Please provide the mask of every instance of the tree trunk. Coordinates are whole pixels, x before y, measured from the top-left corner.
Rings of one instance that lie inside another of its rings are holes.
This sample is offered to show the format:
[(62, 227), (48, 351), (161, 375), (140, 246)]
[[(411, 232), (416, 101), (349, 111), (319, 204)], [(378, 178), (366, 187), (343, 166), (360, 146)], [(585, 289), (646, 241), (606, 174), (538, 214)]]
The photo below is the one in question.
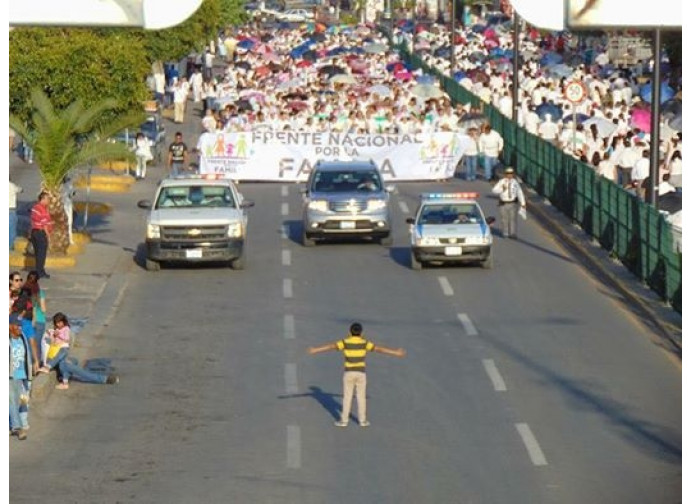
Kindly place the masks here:
[(52, 231), (49, 236), (49, 253), (56, 255), (66, 255), (69, 244), (68, 223), (67, 216), (65, 212), (60, 190), (48, 190), (49, 196), (49, 210), (53, 223)]

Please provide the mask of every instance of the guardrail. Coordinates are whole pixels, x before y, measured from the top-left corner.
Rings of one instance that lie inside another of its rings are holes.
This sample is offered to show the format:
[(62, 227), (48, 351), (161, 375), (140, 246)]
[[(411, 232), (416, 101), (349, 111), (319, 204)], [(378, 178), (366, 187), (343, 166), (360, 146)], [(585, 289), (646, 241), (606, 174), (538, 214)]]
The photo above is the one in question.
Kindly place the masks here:
[(397, 44), (402, 57), (415, 69), (422, 68), (426, 73), (438, 76), (442, 87), (453, 101), (482, 108), (492, 127), (504, 137), (503, 161), (514, 167), (524, 181), (596, 240), (613, 257), (618, 259), (632, 272), (676, 311), (681, 314), (682, 284), (681, 252), (671, 226), (659, 211), (616, 184), (595, 174), (591, 167), (567, 154), (552, 144), (527, 132), (492, 106), (483, 102), (479, 98), (439, 71), (424, 64), (420, 57), (413, 53), (403, 44)]

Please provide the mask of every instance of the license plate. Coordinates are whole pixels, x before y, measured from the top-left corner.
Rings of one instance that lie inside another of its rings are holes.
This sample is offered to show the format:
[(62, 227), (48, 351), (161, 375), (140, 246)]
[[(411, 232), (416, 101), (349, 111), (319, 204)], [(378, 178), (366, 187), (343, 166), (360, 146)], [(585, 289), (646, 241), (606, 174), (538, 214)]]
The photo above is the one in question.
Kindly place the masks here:
[(462, 255), (463, 249), (462, 251), (462, 247), (456, 246), (448, 246), (450, 247), (445, 247), (445, 255), (450, 256), (457, 256)]
[(355, 229), (356, 227), (356, 223), (353, 221), (341, 221), (340, 224), (340, 228), (343, 229)]
[(202, 258), (202, 249), (191, 249), (186, 251), (186, 258)]

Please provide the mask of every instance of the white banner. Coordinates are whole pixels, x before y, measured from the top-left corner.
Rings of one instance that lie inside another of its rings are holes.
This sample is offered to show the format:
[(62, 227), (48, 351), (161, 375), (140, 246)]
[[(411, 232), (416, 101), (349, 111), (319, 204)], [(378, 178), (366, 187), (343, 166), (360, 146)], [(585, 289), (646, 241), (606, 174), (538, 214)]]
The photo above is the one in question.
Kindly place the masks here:
[(374, 160), (386, 181), (417, 180), (439, 180), (453, 177), (456, 167), (470, 141), (468, 136), (450, 132), (443, 132), (428, 134), (380, 134), (319, 133), (288, 131), (256, 131), (258, 132), (205, 133), (199, 138), (200, 160), (200, 174), (223, 174), (235, 180), (274, 181), (305, 181), (317, 160)]

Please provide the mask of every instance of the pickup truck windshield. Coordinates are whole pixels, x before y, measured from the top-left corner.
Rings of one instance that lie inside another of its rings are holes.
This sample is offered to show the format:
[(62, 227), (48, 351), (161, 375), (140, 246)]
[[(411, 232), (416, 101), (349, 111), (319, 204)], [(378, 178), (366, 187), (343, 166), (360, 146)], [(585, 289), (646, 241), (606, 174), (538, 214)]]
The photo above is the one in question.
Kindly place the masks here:
[(221, 186), (200, 186), (191, 185), (187, 186), (172, 186), (162, 188), (156, 201), (155, 208), (188, 208), (211, 207), (236, 208), (236, 205), (230, 188)]

